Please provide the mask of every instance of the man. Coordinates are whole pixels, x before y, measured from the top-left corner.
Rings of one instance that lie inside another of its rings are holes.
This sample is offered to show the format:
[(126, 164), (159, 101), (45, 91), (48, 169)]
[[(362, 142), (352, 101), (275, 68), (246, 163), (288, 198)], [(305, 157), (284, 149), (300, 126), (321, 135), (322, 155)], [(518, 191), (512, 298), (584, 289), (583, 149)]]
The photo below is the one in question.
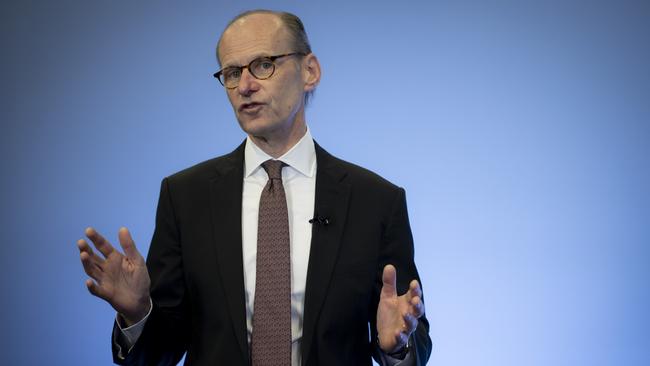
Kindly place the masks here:
[(82, 264), (90, 278), (86, 282), (91, 293), (109, 302), (118, 313), (113, 335), (114, 362), (131, 365), (175, 365), (186, 352), (186, 365), (369, 365), (373, 356), (383, 365), (423, 365), (432, 350), (418, 275), (413, 260), (413, 246), (403, 190), (366, 170), (332, 157), (313, 141), (305, 121), (305, 103), (321, 78), (320, 64), (311, 50), (301, 21), (292, 14), (253, 10), (237, 17), (225, 28), (216, 50), (222, 70), (214, 74), (224, 86), (240, 126), (248, 136), (245, 142), (229, 154), (200, 164), (163, 179), (156, 219), (156, 226), (146, 264), (125, 228), (118, 233), (124, 256), (91, 227), (85, 233), (103, 257), (95, 254), (85, 239), (78, 242)]

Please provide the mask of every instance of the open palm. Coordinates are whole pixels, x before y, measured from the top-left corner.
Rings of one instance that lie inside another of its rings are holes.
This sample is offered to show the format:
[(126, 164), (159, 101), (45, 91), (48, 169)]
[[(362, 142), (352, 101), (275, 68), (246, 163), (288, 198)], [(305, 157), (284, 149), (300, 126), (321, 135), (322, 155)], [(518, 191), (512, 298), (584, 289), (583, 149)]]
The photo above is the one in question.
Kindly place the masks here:
[(391, 265), (387, 265), (384, 269), (383, 274), (383, 286), (381, 291), (380, 300), (377, 311), (377, 329), (379, 340), (379, 344), (383, 352), (392, 353), (401, 349), (407, 344), (409, 336), (414, 332), (418, 324), (418, 320), (424, 313), (424, 305), (421, 299), (422, 293), (421, 289), (417, 280), (411, 281), (408, 291), (403, 296), (398, 296), (396, 286), (396, 271), (395, 267)]
[(80, 252), (80, 258), (85, 271), (91, 278), (86, 280), (86, 285), (92, 294), (107, 301), (130, 325), (145, 317), (150, 305), (149, 294), (150, 280), (144, 259), (137, 250), (129, 232), (126, 228), (121, 228), (118, 233), (120, 244), (123, 250), (124, 254), (115, 249), (105, 238), (92, 228), (88, 228), (85, 233), (103, 257), (96, 254), (85, 240), (81, 239), (77, 242)]

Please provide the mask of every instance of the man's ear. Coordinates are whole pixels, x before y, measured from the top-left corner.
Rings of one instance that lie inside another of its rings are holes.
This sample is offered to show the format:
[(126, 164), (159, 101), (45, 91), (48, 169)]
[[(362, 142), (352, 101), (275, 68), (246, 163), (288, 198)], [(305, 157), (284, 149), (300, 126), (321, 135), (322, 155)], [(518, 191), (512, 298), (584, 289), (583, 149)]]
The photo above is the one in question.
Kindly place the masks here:
[(305, 83), (304, 91), (307, 92), (314, 90), (318, 84), (320, 80), (321, 76), (321, 70), (319, 62), (317, 58), (313, 53), (310, 53), (304, 57), (302, 62), (303, 68), (303, 80)]

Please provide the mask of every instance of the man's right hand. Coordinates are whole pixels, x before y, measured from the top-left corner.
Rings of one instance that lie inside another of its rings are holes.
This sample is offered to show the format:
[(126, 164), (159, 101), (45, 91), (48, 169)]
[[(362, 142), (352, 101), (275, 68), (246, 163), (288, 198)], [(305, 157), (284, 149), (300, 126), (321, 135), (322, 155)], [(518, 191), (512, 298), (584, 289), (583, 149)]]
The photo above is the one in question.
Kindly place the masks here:
[(107, 301), (124, 319), (129, 326), (138, 322), (146, 316), (151, 305), (149, 293), (150, 285), (150, 280), (144, 259), (136, 248), (128, 230), (123, 227), (118, 232), (119, 239), (124, 255), (117, 250), (102, 236), (92, 228), (86, 228), (85, 233), (98, 251), (102, 254), (103, 258), (96, 254), (84, 239), (80, 239), (77, 243), (80, 253), (80, 258), (85, 271), (92, 279), (86, 279), (86, 285), (92, 294)]

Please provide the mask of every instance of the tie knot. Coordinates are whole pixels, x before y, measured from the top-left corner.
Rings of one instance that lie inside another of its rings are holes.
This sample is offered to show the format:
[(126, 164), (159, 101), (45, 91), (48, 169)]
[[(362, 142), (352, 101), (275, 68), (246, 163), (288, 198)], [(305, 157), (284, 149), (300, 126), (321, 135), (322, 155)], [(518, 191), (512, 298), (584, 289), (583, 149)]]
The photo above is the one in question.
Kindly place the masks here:
[(283, 167), (285, 165), (282, 161), (270, 159), (261, 164), (267, 173), (269, 177), (269, 179), (280, 179), (281, 181), (281, 171)]

